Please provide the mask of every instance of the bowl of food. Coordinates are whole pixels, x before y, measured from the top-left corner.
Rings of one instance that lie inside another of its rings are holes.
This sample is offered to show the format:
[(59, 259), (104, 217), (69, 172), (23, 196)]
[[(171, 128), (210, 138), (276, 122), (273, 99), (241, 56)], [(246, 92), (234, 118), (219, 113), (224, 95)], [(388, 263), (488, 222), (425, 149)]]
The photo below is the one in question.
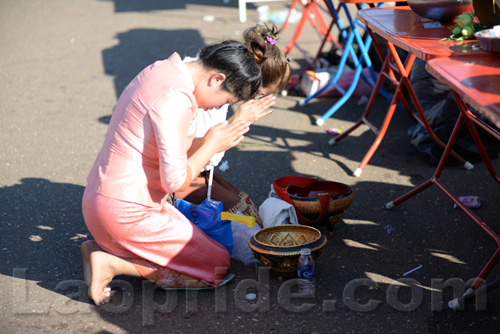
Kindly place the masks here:
[(473, 12), (472, 0), (408, 0), (407, 2), (411, 9), (417, 14), (425, 18), (442, 22), (452, 22), (455, 17), (465, 12)]
[(487, 29), (476, 32), (474, 35), (477, 39), (482, 49), (486, 51), (500, 53), (500, 35), (497, 36), (494, 30), (495, 29)]
[(315, 221), (321, 213), (321, 204), (318, 198), (318, 194), (327, 193), (330, 199), (327, 212), (322, 220), (312, 224), (305, 221), (301, 221), (302, 224), (313, 225), (327, 225), (330, 235), (332, 235), (334, 226), (344, 214), (346, 210), (352, 203), (354, 195), (352, 188), (348, 185), (343, 183), (332, 181), (317, 181), (307, 188), (292, 186), (287, 187), (287, 191), (290, 198), (293, 202), (295, 209), (305, 218), (310, 221)]
[(292, 278), (297, 277), (297, 264), (301, 248), (307, 248), (311, 249), (311, 254), (314, 260), (318, 258), (327, 242), (327, 238), (317, 229), (311, 226), (286, 224), (262, 229), (249, 239), (249, 246), (255, 256), (264, 266), (269, 267), (273, 273), (277, 275), (278, 279)]

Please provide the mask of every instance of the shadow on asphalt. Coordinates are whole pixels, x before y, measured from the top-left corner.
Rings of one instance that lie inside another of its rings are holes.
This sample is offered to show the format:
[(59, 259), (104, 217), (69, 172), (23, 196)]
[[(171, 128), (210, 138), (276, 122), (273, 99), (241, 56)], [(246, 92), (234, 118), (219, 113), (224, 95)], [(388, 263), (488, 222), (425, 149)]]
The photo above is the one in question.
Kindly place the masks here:
[(115, 12), (138, 12), (160, 10), (167, 10), (184, 9), (190, 4), (198, 5), (220, 7), (229, 7), (238, 8), (238, 0), (229, 0), (227, 4), (222, 0), (205, 0), (171, 1), (143, 0), (139, 1), (133, 0), (97, 0), (100, 1), (109, 1), (114, 3)]
[[(36, 281), (39, 286), (72, 299), (81, 307), (89, 304), (85, 291), (79, 247), (84, 240), (91, 239), (81, 215), (81, 199), (84, 187), (62, 183), (56, 183), (40, 178), (26, 178), (13, 186), (0, 188), (0, 198), (6, 199), (2, 202), (2, 235), (10, 238), (2, 238), (2, 251), (5, 255), (0, 268), (0, 274)], [(342, 297), (343, 283), (362, 277), (367, 269), (388, 277), (394, 277), (394, 268), (408, 268), (408, 254), (421, 252), (422, 248), (432, 247), (432, 238), (425, 240), (421, 236), (429, 233), (411, 223), (412, 218), (403, 216), (394, 227), (396, 231), (389, 236), (387, 222), (393, 222), (400, 214), (396, 211), (386, 212), (374, 200), (397, 187), (397, 192), (403, 192), (407, 187), (375, 182), (361, 182), (354, 186), (355, 200), (336, 227), (336, 235), (330, 238), (322, 256), (318, 259), (317, 276), (321, 294), (310, 301), (317, 312), (307, 312), (301, 315), (309, 323), (314, 322), (313, 316), (325, 322), (331, 314), (321, 309), (325, 291), (331, 296)], [(113, 283), (115, 294), (111, 303), (95, 308), (101, 318), (129, 332), (157, 333), (159, 327), (175, 323), (180, 319), (200, 330), (205, 323), (200, 319), (209, 317), (218, 321), (223, 328), (237, 329), (242, 323), (248, 329), (278, 332), (273, 326), (274, 320), (280, 317), (289, 317), (297, 314), (283, 308), (277, 301), (277, 292), (284, 283), (271, 276), (268, 283), (271, 301), (268, 309), (255, 307), (237, 298), (237, 292), (244, 280), (260, 281), (253, 266), (245, 266), (233, 260), (232, 271), (238, 278), (223, 290), (189, 293), (177, 291), (167, 293), (138, 278), (116, 277)], [(467, 305), (464, 311), (454, 312), (445, 308), (427, 318), (428, 333), (459, 333), (472, 325), (487, 332), (491, 327), (490, 318), (498, 315), (499, 305), (489, 303), (486, 311), (476, 311), (473, 304)], [(227, 175), (228, 179), (236, 178), (240, 180), (243, 172), (246, 182), (241, 187), (247, 191), (252, 175), (250, 170), (242, 167), (248, 159), (260, 159), (267, 154), (273, 154), (276, 160), (281, 162), (274, 171), (266, 168), (266, 178), (273, 179), (273, 175), (293, 174), (291, 152), (237, 152), (233, 155), (241, 160), (237, 163), (231, 158), (235, 167)], [(366, 317), (382, 316), (396, 312), (385, 305), (381, 305), (368, 314), (349, 310), (345, 305), (339, 304), (335, 314), (349, 314), (353, 317), (361, 316)], [(382, 300), (386, 285), (381, 283), (377, 289), (364, 291), (359, 297), (363, 303), (371, 298)], [(462, 266), (449, 263), (445, 266), (433, 266), (431, 277), (440, 277), (443, 271), (458, 272), (463, 270)], [(346, 247), (342, 240), (352, 240), (361, 245), (367, 245), (372, 250)], [(373, 225), (349, 225), (347, 221), (378, 222)], [(24, 278), (15, 274), (15, 269), (26, 269)], [(406, 301), (409, 292), (402, 290), (400, 299)], [(422, 213), (421, 220), (429, 219), (433, 213)], [(256, 174), (259, 186), (265, 183), (265, 179)], [(421, 308), (429, 304), (428, 297), (424, 297)], [(70, 284), (68, 289), (61, 288), (60, 284), (66, 282)], [(363, 208), (371, 201), (371, 210)], [(278, 133), (274, 140), (287, 135)], [(477, 273), (476, 265), (472, 262), (473, 272)], [(425, 264), (429, 260), (425, 256), (421, 259)], [(459, 258), (466, 258), (463, 254), (455, 255)], [(261, 319), (254, 325), (254, 317)], [(251, 315), (242, 319), (243, 314)], [(404, 249), (399, 245), (405, 243)], [(100, 334), (109, 333), (104, 330)]]
[(28, 280), (37, 281), (40, 286), (52, 291), (59, 282), (72, 279), (83, 279), (81, 264), (80, 247), (81, 243), (91, 237), (86, 228), (81, 212), (81, 203), (84, 187), (65, 183), (56, 183), (40, 178), (24, 178), (16, 185), (0, 188), (2, 220), (2, 262), (0, 266), (0, 274), (12, 276), (15, 269), (26, 269), (25, 274)]
[(175, 52), (179, 53), (181, 57), (188, 56), (195, 56), (199, 49), (205, 44), (199, 32), (195, 30), (175, 30), (134, 29), (120, 33), (116, 37), (118, 40), (118, 44), (111, 48), (102, 50), (102, 58), (105, 74), (114, 80), (115, 87), (115, 91), (117, 99), (125, 88), (134, 78), (134, 77), (146, 67), (156, 61), (168, 58), (171, 54)]

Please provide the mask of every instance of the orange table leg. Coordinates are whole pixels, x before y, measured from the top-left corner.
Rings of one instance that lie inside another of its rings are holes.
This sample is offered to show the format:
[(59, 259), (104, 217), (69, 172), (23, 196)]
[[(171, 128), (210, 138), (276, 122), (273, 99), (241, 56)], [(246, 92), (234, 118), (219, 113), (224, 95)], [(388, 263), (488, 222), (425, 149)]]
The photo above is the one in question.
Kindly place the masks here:
[[(367, 124), (370, 128), (377, 136), (374, 142), (353, 174), (354, 176), (359, 177), (370, 160), (378, 148), (386, 133), (398, 103), (401, 102), (407, 114), (413, 119), (417, 120), (427, 131), (433, 140), (445, 150), (446, 144), (441, 141), (435, 134), (430, 125), (416, 95), (410, 82), (409, 75), (415, 59), (415, 55), (409, 53), (403, 65), (395, 47), (390, 41), (386, 41), (389, 51), (386, 57), (378, 79), (362, 118), (354, 125), (346, 131), (328, 142), (332, 145), (338, 142), (362, 124)], [(372, 108), (382, 83), (384, 79), (388, 79), (395, 85), (395, 91), (381, 128), (377, 129), (373, 124), (369, 123), (367, 118)], [(473, 169), (473, 165), (458, 155), (455, 151), (451, 150), (450, 155), (462, 164), (467, 169)], [(411, 111), (402, 93), (402, 88), (406, 88), (415, 107), (416, 113)], [(393, 71), (397, 72), (401, 75), (398, 81)]]
[(491, 177), (497, 182), (500, 183), (500, 177), (494, 168), (490, 158), (487, 153), (485, 148), (479, 135), (474, 124), (476, 124), (482, 128), (491, 135), (500, 141), (500, 133), (489, 125), (480, 120), (473, 114), (472, 114), (458, 94), (453, 91), (454, 96), (459, 108), (465, 112), (468, 117), (465, 118), (465, 121), (476, 145)]
[[(359, 121), (352, 126), (346, 131), (329, 141), (329, 144), (332, 145), (338, 142), (362, 124), (366, 124), (377, 135), (376, 139), (354, 173), (354, 176), (359, 177), (380, 144), (387, 130), (397, 106), (398, 101), (402, 103), (403, 107), (409, 114), (409, 107), (402, 93), (402, 90), (404, 83), (400, 81), (398, 82), (395, 75), (392, 70), (390, 64), (394, 57), (392, 53), (388, 53), (384, 60), (382, 68), (367, 105), (363, 114)], [(380, 129), (373, 125), (368, 119), (380, 89), (385, 79), (390, 79), (393, 83), (395, 87), (395, 91), (383, 123)], [(409, 57), (403, 66), (403, 68), (409, 68), (413, 65), (414, 57)]]
[(391, 58), (390, 53), (387, 57), (383, 56), (384, 58), (382, 68), (379, 76), (370, 97), (364, 112), (360, 119), (352, 126), (348, 129), (330, 140), (329, 143), (330, 145), (334, 145), (347, 136), (353, 131), (363, 124), (368, 125), (373, 132), (377, 135), (378, 130), (372, 123), (368, 121), (368, 117), (371, 112), (373, 106), (380, 89), (384, 81), (383, 73), (387, 73), (390, 71), (389, 64)]

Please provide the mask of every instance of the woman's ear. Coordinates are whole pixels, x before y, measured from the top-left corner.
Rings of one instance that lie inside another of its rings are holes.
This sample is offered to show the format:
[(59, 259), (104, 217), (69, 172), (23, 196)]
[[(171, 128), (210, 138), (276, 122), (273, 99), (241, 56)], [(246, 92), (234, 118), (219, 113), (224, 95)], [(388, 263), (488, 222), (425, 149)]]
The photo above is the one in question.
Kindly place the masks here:
[(219, 73), (214, 73), (210, 78), (210, 82), (208, 83), (212, 86), (221, 86), (223, 82), (224, 82), (226, 78), (225, 74), (218, 72)]

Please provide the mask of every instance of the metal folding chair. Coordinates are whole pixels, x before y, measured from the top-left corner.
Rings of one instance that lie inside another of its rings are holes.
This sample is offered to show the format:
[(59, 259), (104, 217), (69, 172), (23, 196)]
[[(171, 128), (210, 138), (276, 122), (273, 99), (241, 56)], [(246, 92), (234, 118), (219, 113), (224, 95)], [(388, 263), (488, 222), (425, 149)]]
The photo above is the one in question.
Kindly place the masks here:
[[(345, 2), (341, 2), (340, 5), (343, 9), (350, 25), (349, 34), (343, 26), (342, 22), (339, 17), (339, 10), (333, 4), (332, 0), (325, 0), (333, 17), (336, 22), (345, 43), (340, 61), (336, 72), (333, 78), (321, 89), (300, 101), (298, 105), (303, 106), (312, 99), (326, 91), (334, 87), (341, 93), (341, 97), (320, 119), (316, 120), (316, 124), (320, 126), (340, 108), (351, 97), (359, 82), (360, 77), (374, 88), (377, 79), (377, 75), (373, 69), (372, 62), (368, 53), (370, 47), (372, 43), (372, 37), (367, 33), (364, 40), (358, 29), (359, 27), (366, 32), (365, 26), (357, 19), (353, 19)], [(354, 66), (355, 73), (352, 81), (350, 85), (346, 90), (338, 85), (338, 81), (346, 68), (348, 58), (350, 58)], [(368, 5), (371, 7), (382, 7), (384, 2), (376, 4), (357, 3), (357, 8), (361, 9)], [(380, 94), (390, 100), (391, 96), (382, 89)], [(357, 55), (354, 46), (354, 42), (358, 45), (360, 56)], [(369, 70), (369, 78), (362, 72), (365, 67)], [(325, 42), (325, 39), (320, 49), (319, 54)]]

